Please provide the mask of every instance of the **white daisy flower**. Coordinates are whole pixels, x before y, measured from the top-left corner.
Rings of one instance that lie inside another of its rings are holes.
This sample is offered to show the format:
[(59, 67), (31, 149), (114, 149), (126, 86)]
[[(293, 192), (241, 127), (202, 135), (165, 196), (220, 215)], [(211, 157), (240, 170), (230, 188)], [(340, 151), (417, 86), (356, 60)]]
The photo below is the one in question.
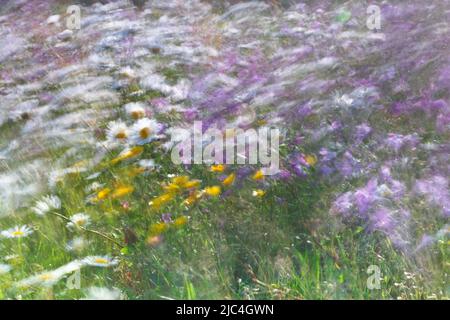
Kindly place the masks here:
[(133, 69), (128, 66), (119, 70), (119, 75), (123, 77), (132, 78), (136, 78), (136, 73)]
[(105, 184), (104, 184), (97, 182), (93, 182), (93, 183), (89, 185), (84, 189), (88, 192), (96, 191), (104, 187)]
[(96, 172), (92, 174), (87, 177), (86, 176), (86, 180), (91, 180), (96, 179), (99, 175), (100, 177), (101, 172)]
[(80, 260), (75, 260), (54, 270), (42, 272), (42, 273), (29, 277), (18, 282), (17, 285), (20, 287), (28, 287), (32, 286), (39, 285), (47, 287), (53, 286), (55, 284), (65, 276), (76, 271), (80, 270), (83, 264)]
[(48, 196), (46, 196), (41, 200), (37, 201), (32, 209), (36, 214), (42, 216), (46, 214), (48, 212), (54, 209), (60, 209), (61, 207), (61, 203), (60, 199), (56, 196), (52, 195)]
[(113, 121), (108, 124), (107, 129), (106, 136), (107, 134), (107, 140), (112, 143), (125, 143), (127, 140), (129, 136), (129, 130), (127, 126), (124, 122), (120, 121)]
[(76, 237), (67, 243), (66, 248), (69, 251), (81, 251), (88, 246), (89, 242), (90, 241), (88, 241), (82, 237)]
[(40, 285), (48, 287), (52, 286), (60, 280), (60, 279), (56, 274), (51, 271), (47, 272), (45, 272), (29, 277), (18, 282), (18, 286), (21, 287), (28, 287), (38, 285)]
[(124, 299), (124, 296), (122, 292), (118, 289), (114, 288), (110, 289), (105, 287), (89, 287), (88, 290), (85, 300), (120, 300)]
[(147, 170), (153, 169), (155, 166), (155, 161), (152, 159), (140, 159), (142, 160), (138, 161), (138, 165), (142, 168), (146, 169)]
[(146, 112), (143, 104), (141, 103), (136, 103), (132, 102), (125, 105), (124, 104), (125, 111), (132, 119), (137, 120), (145, 117)]
[(67, 227), (69, 228), (80, 227), (85, 227), (89, 225), (90, 223), (90, 218), (87, 214), (83, 213), (77, 213), (70, 217), (70, 219), (71, 221), (67, 223)]
[(12, 267), (6, 264), (0, 263), (0, 275), (8, 273), (12, 268), (10, 268)]
[(89, 256), (83, 259), (83, 263), (90, 266), (107, 267), (117, 265), (118, 263), (118, 259), (116, 258), (112, 258), (108, 256)]
[(157, 122), (157, 121), (145, 118), (139, 120), (132, 126), (131, 131), (131, 138), (134, 144), (141, 145), (150, 142), (156, 138), (158, 133), (162, 129), (162, 125)]
[(21, 226), (16, 226), (7, 230), (2, 231), (1, 234), (3, 236), (7, 238), (20, 238), (25, 237), (33, 233), (33, 230), (27, 226), (25, 225)]

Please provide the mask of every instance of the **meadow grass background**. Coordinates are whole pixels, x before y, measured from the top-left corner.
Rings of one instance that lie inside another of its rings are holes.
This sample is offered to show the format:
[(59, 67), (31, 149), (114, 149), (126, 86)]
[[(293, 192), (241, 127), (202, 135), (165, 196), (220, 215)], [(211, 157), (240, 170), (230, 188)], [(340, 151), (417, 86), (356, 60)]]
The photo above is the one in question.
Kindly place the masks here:
[[(144, 145), (143, 154), (113, 163), (122, 149), (108, 149), (100, 161), (90, 166), (83, 162), (93, 158), (101, 147), (79, 144), (73, 156), (71, 146), (55, 144), (43, 138), (47, 125), (27, 136), (23, 129), (34, 114), (26, 112), (18, 118), (2, 122), (0, 128), (0, 147), (6, 151), (10, 142), (18, 137), (26, 136), (12, 159), (1, 159), (1, 173), (15, 172), (26, 162), (36, 158), (49, 159), (49, 165), (38, 169), (45, 175), (60, 165), (59, 159), (66, 157), (68, 168), (88, 168), (84, 171), (67, 174), (49, 190), (62, 201), (61, 208), (41, 217), (32, 212), (31, 207), (42, 195), (51, 193), (45, 188), (41, 194), (30, 195), (23, 205), (1, 210), (0, 231), (18, 225), (28, 225), (34, 230), (30, 236), (18, 239), (0, 238), (0, 261), (12, 267), (10, 272), (0, 273), (0, 299), (82, 299), (90, 287), (118, 288), (126, 299), (448, 299), (448, 238), (439, 239), (432, 247), (417, 254), (402, 251), (380, 230), (372, 232), (364, 220), (357, 216), (344, 220), (331, 210), (337, 195), (350, 189), (363, 187), (367, 182), (367, 176), (346, 178), (324, 179), (320, 169), (321, 162), (309, 166), (305, 176), (293, 176), (286, 181), (267, 177), (257, 182), (251, 177), (259, 168), (255, 166), (245, 166), (249, 174), (239, 178), (230, 186), (223, 186), (222, 176), (243, 170), (240, 166), (228, 166), (223, 173), (212, 172), (207, 165), (175, 166), (162, 145), (164, 141), (155, 141)], [(168, 94), (159, 90), (146, 88), (134, 78), (114, 91), (118, 98), (112, 102), (98, 101), (91, 103), (68, 99), (49, 111), (46, 120), (58, 120), (71, 112), (70, 103), (80, 103), (79, 110), (91, 110), (99, 115), (107, 109), (108, 117), (96, 119), (83, 119), (82, 126), (95, 141), (105, 141), (109, 120), (128, 118), (122, 107), (131, 102), (148, 104), (158, 98), (168, 98)], [(433, 121), (425, 117), (422, 111), (394, 116), (384, 109), (375, 109), (366, 120), (374, 132), (420, 133), (423, 143), (446, 144), (449, 133), (439, 133)], [(118, 258), (118, 264), (107, 268), (88, 266), (81, 268), (81, 288), (67, 288), (67, 274), (54, 284), (41, 283), (27, 287), (17, 286), (20, 280), (45, 272), (90, 255), (107, 255)], [(202, 181), (199, 189), (221, 184), (223, 193), (219, 196), (205, 196), (192, 206), (186, 207), (183, 202), (188, 192), (174, 193), (172, 200), (159, 209), (150, 208), (149, 201), (164, 193), (163, 187), (171, 182), (169, 175), (185, 176)], [(175, 86), (182, 80), (204, 70), (196, 65), (172, 64), (172, 58), (152, 48), (142, 60), (154, 64), (156, 73), (163, 77), (164, 83)], [(296, 133), (302, 131), (302, 124), (317, 129), (330, 119), (318, 113), (305, 118), (303, 123), (285, 123), (290, 130), (279, 151), (286, 160), (293, 151), (317, 156), (320, 143), (292, 144)], [(448, 220), (434, 213), (436, 209), (420, 199), (409, 199), (404, 200), (419, 227), (413, 230), (413, 239), (438, 230)], [(414, 165), (399, 174), (410, 185), (427, 169), (429, 153), (406, 149), (404, 155), (413, 159)], [(133, 191), (114, 199), (109, 197), (93, 203), (87, 200), (91, 195), (99, 197), (99, 191), (86, 191), (94, 181), (115, 190), (123, 186), (133, 186)], [(66, 228), (67, 218), (83, 211), (93, 219), (89, 229), (101, 234)], [(349, 57), (345, 68), (362, 68), (383, 63), (384, 56), (371, 52), (364, 58)], [(393, 156), (379, 149), (372, 150), (369, 140), (359, 142), (365, 156), (375, 158), (379, 164)], [(182, 112), (174, 111), (155, 115), (156, 120), (169, 126), (185, 123)], [(351, 140), (352, 129), (359, 120), (359, 110), (349, 116), (341, 116), (344, 123), (344, 140)], [(367, 284), (370, 275), (367, 271), (371, 265), (379, 267), (381, 274), (380, 289), (370, 289)], [(57, 97), (66, 87), (56, 82), (44, 86), (32, 94), (34, 98), (43, 92)], [(431, 62), (421, 70), (421, 78), (411, 80), (412, 88), (419, 88), (437, 68)], [(144, 173), (135, 174), (138, 159), (153, 159), (161, 167)], [(258, 120), (269, 121), (280, 105), (269, 103), (258, 109)], [(90, 244), (81, 251), (67, 251), (66, 244), (76, 236), (83, 236)], [(50, 12), (39, 13), (44, 17), (62, 12), (69, 1), (52, 3)], [(291, 42), (287, 36), (276, 40), (278, 45), (263, 52), (270, 56), (276, 48), (289, 49)], [(161, 216), (169, 212), (173, 218), (189, 217), (178, 224), (167, 223), (161, 228)], [(153, 10), (145, 19), (156, 22), (167, 13), (164, 8)], [(383, 106), (402, 100), (402, 94), (380, 97)], [(0, 62), (0, 71), (7, 73), (17, 61)], [(5, 88), (28, 84), (19, 76), (14, 84), (4, 81)], [(60, 68), (80, 61), (57, 55), (62, 60)], [(218, 4), (210, 11), (218, 15), (223, 14), (227, 9)], [(253, 53), (245, 47), (242, 51), (245, 59), (251, 59)], [(262, 188), (266, 193), (261, 197), (253, 197), (253, 191)], [(340, 79), (342, 70), (331, 70), (331, 77)], [(103, 66), (88, 76), (101, 77)], [(208, 33), (208, 44), (221, 41)], [(312, 71), (320, 80), (327, 78), (321, 71)], [(346, 19), (332, 11), (333, 20)], [(270, 33), (261, 37), (269, 42), (274, 38)], [(95, 181), (87, 178), (94, 173), (101, 173)], [(120, 65), (106, 71), (114, 74)], [(38, 33), (33, 43), (39, 43)], [(302, 74), (299, 79), (309, 82)], [(343, 1), (334, 5), (338, 9)], [(182, 36), (176, 42), (183, 43)], [(64, 134), (70, 134), (71, 126)]]
[[(434, 255), (413, 259), (396, 250), (382, 234), (369, 234), (356, 222), (351, 228), (326, 212), (330, 200), (326, 196), (333, 187), (320, 182), (313, 173), (308, 178), (272, 184), (263, 199), (250, 196), (257, 183), (250, 181), (225, 199), (209, 199), (189, 211), (190, 222), (185, 226), (167, 231), (161, 244), (152, 247), (145, 241), (151, 224), (159, 220), (158, 214), (148, 207), (149, 194), (161, 192), (160, 183), (169, 172), (198, 178), (207, 184), (217, 184), (217, 174), (211, 173), (202, 164), (187, 170), (173, 166), (166, 158), (167, 167), (154, 174), (137, 177), (134, 182), (135, 191), (124, 199), (131, 203), (131, 209), (123, 210), (116, 200), (107, 201), (99, 206), (83, 205), (87, 184), (84, 176), (77, 174), (69, 177), (59, 184), (57, 194), (64, 204), (60, 213), (69, 216), (77, 212), (88, 212), (95, 220), (94, 229), (110, 235), (124, 246), (119, 247), (95, 235), (86, 234), (91, 243), (82, 253), (89, 256), (109, 252), (122, 258), (120, 264), (112, 268), (82, 268), (81, 273), (81, 289), (68, 289), (64, 279), (53, 287), (18, 289), (14, 286), (14, 278), (25, 278), (30, 275), (68, 263), (78, 257), (65, 251), (65, 244), (70, 240), (72, 232), (67, 231), (64, 220), (54, 217), (35, 218), (31, 212), (19, 212), (1, 220), (2, 225), (21, 224), (32, 224), (36, 232), (32, 239), (14, 239), (2, 240), (3, 255), (18, 255), (11, 260), (15, 275), (7, 274), (0, 276), (2, 298), (44, 299), (71, 299), (84, 297), (83, 288), (92, 286), (120, 288), (129, 298), (138, 299), (379, 299), (420, 299), (445, 297), (446, 281), (444, 272), (448, 258), (445, 243), (440, 243)], [(367, 283), (370, 274), (367, 270), (370, 265), (377, 265), (382, 271), (380, 289), (369, 289)], [(111, 183), (111, 176), (120, 177), (124, 167), (119, 166), (106, 169), (105, 179), (100, 182)], [(127, 245), (122, 236), (124, 229), (132, 229), (139, 241)], [(162, 211), (181, 214), (186, 211), (175, 201)]]

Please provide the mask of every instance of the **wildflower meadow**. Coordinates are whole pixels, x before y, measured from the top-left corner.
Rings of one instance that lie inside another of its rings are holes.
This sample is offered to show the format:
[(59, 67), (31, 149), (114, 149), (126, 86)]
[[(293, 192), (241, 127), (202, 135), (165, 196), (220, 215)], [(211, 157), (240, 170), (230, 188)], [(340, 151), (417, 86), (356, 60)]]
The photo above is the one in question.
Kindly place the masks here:
[(318, 299), (449, 299), (450, 155), (450, 0), (373, 1), (359, 0), (250, 1), (180, 0), (149, 1), (1, 0), (0, 5), (0, 299), (159, 299), (291, 300)]

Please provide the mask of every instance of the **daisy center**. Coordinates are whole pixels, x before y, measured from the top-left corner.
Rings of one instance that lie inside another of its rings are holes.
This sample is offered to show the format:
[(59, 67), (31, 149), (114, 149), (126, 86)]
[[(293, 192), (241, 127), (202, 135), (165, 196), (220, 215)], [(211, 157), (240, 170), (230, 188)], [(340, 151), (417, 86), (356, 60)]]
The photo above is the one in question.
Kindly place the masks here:
[(148, 138), (150, 136), (150, 132), (151, 132), (150, 128), (146, 127), (146, 128), (141, 129), (139, 133), (141, 138), (144, 139)]
[(95, 261), (95, 263), (102, 264), (107, 264), (108, 262), (108, 260), (103, 258), (97, 258), (93, 261)]
[(86, 220), (84, 219), (80, 219), (74, 222), (76, 223), (76, 224), (80, 226), (85, 224)]
[(136, 120), (142, 118), (144, 115), (142, 111), (132, 111), (131, 114), (132, 118)]
[(44, 281), (46, 281), (52, 279), (52, 275), (48, 274), (43, 274), (39, 276), (40, 279)]
[(15, 237), (19, 237), (24, 235), (24, 232), (22, 231), (18, 231), (20, 230), (12, 232), (12, 235)]
[(117, 133), (116, 136), (117, 139), (123, 139), (127, 138), (127, 136), (125, 132), (123, 131), (121, 131)]

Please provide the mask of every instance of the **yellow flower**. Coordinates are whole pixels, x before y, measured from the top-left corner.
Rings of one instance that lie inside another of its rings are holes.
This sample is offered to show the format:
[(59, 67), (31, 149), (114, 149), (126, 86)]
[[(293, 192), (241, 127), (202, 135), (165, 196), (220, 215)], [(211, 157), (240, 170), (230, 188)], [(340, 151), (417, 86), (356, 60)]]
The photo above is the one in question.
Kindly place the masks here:
[(188, 222), (188, 218), (185, 216), (181, 216), (177, 218), (173, 221), (174, 226), (176, 227), (180, 227), (184, 225)]
[(168, 227), (169, 227), (167, 223), (161, 222), (157, 222), (159, 223), (152, 224), (150, 227), (150, 236), (157, 236), (167, 231)]
[(188, 189), (193, 188), (197, 188), (200, 184), (201, 181), (199, 180), (191, 180), (189, 181), (184, 184), (184, 188)]
[(186, 189), (195, 188), (199, 186), (201, 181), (199, 180), (189, 180), (189, 176), (179, 176), (172, 178), (171, 183), (163, 187), (166, 192), (169, 192), (176, 193), (180, 191), (184, 188)]
[(210, 167), (210, 171), (215, 172), (223, 172), (225, 170), (225, 166), (223, 164), (219, 164), (217, 165), (213, 165)]
[(314, 166), (317, 162), (317, 158), (316, 156), (312, 154), (313, 155), (309, 155), (305, 156), (305, 160), (310, 166)]
[(155, 209), (159, 209), (160, 207), (173, 199), (173, 194), (167, 193), (156, 198), (149, 202), (149, 205)]
[(97, 200), (103, 200), (110, 194), (111, 190), (112, 189), (107, 188), (103, 188), (105, 189), (100, 190), (97, 195)]
[(180, 191), (181, 189), (181, 188), (178, 184), (170, 183), (170, 184), (163, 186), (163, 188), (166, 192), (171, 193), (175, 193)]
[(212, 186), (204, 189), (204, 192), (210, 196), (219, 196), (221, 193), (221, 187), (219, 186)]
[(130, 186), (121, 186), (114, 190), (114, 191), (112, 194), (112, 198), (119, 198), (131, 193), (134, 191), (134, 187)]
[(141, 167), (132, 167), (126, 174), (131, 177), (135, 177), (139, 175), (140, 174), (144, 173), (146, 170), (145, 168)]
[(189, 181), (189, 177), (187, 176), (175, 176), (177, 177), (173, 177), (171, 181), (172, 181), (172, 183), (177, 185), (181, 187), (182, 187)]
[(252, 195), (255, 197), (260, 197), (264, 196), (266, 192), (264, 190), (258, 189), (257, 190), (253, 190)]
[(183, 202), (185, 205), (190, 206), (194, 204), (201, 198), (202, 194), (202, 193), (201, 193), (197, 191), (194, 192), (186, 198)]
[(119, 162), (133, 158), (138, 156), (143, 152), (144, 148), (141, 146), (136, 146), (132, 148), (124, 152), (123, 152), (117, 157), (112, 160), (111, 161), (112, 164), (115, 164)]
[(256, 171), (252, 178), (255, 180), (258, 180), (256, 181), (264, 179), (264, 174), (262, 170), (261, 169), (257, 171)]
[(228, 176), (222, 181), (223, 185), (227, 186), (231, 185), (235, 181), (235, 177), (236, 177), (235, 173), (232, 173)]

